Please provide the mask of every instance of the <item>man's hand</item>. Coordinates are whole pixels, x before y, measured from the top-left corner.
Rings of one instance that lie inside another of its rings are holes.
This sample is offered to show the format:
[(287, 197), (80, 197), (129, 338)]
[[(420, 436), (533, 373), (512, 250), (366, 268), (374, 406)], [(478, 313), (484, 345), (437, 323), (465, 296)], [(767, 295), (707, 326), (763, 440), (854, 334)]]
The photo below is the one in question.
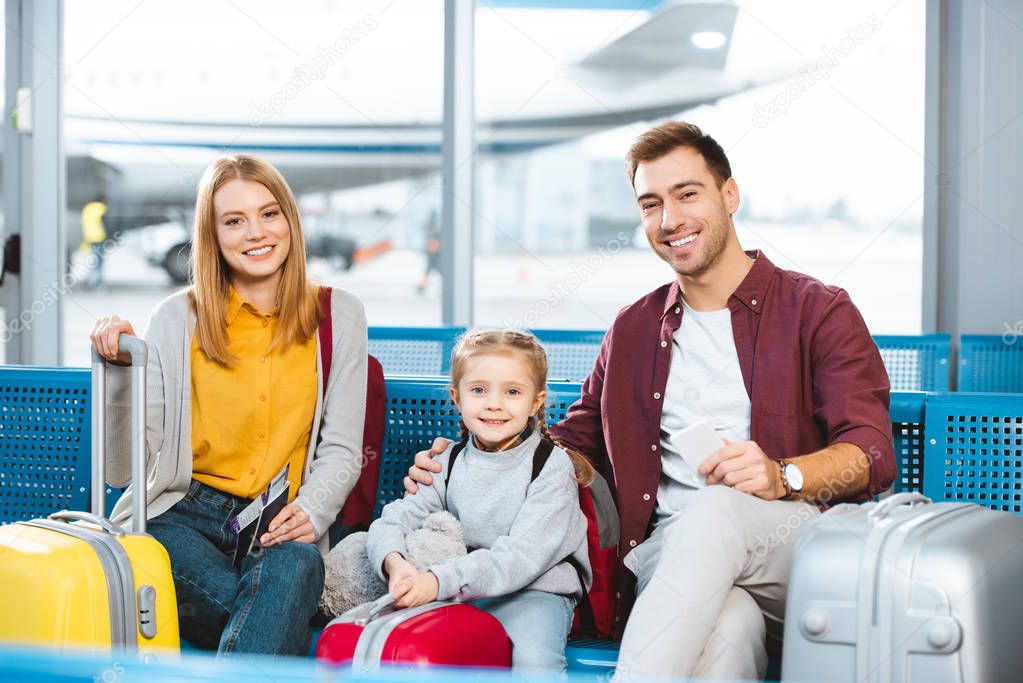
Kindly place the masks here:
[(404, 478), (404, 485), (407, 493), (412, 494), (416, 493), (418, 489), (417, 483), (430, 486), (434, 480), (430, 473), (440, 473), (441, 465), (434, 460), (446, 450), (451, 441), (442, 437), (436, 437), (430, 450), (416, 453), (414, 465), (410, 467), (408, 476)]
[(397, 553), (391, 553), (385, 558), (384, 567), (388, 577), (388, 588), (390, 593), (395, 599), (395, 606), (399, 608), (413, 607), (431, 602), (437, 598), (439, 587), (436, 577), (430, 572), (420, 572), (410, 563)]
[(785, 488), (780, 476), (779, 464), (767, 456), (755, 441), (736, 442), (726, 442), (726, 445), (711, 454), (699, 467), (699, 473), (707, 476), (708, 485), (723, 483), (738, 491), (750, 494), (765, 500), (775, 500), (785, 496)]
[(259, 540), (261, 546), (266, 547), (292, 540), (305, 543), (311, 543), (316, 540), (314, 528), (307, 513), (300, 507), (293, 503), (284, 507), (271, 522), (266, 533)]

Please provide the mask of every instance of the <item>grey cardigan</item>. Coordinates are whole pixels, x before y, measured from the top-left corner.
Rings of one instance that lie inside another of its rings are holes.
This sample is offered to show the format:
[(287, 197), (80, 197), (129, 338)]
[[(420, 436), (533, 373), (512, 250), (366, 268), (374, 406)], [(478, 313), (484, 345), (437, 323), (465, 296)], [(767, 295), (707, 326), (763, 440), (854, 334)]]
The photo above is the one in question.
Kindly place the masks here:
[[(332, 290), (332, 361), (324, 397), (321, 356), (317, 347), (317, 398), (302, 482), (294, 502), (309, 514), (322, 553), (327, 553), (327, 531), (359, 477), (363, 460), (361, 452), (367, 387), (367, 329), (363, 305), (354, 295), (336, 288)], [(196, 321), (183, 290), (163, 300), (152, 313), (143, 336), (149, 351), (147, 370), (147, 518), (157, 517), (184, 497), (192, 477), (190, 348)], [(111, 366), (108, 376), (109, 409), (107, 419), (108, 444), (104, 450), (108, 483), (120, 487), (130, 482), (130, 369)], [(116, 523), (128, 521), (136, 487), (133, 482), (118, 502), (111, 516)]]

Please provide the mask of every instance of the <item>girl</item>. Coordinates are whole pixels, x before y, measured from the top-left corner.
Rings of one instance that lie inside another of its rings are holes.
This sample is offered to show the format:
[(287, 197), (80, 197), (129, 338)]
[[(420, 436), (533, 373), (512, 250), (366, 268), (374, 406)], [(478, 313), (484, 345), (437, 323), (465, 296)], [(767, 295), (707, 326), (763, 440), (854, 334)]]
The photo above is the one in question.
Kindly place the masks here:
[[(311, 634), (309, 624), (322, 589), (326, 532), (358, 477), (366, 393), (367, 335), (363, 306), (353, 295), (334, 289), (329, 299), (332, 340), (330, 373), (324, 378), (317, 332), (323, 315), (317, 288), (307, 281), (304, 243), (296, 201), (284, 178), (267, 162), (240, 154), (213, 162), (199, 183), (193, 235), (194, 285), (163, 300), (152, 313), (144, 335), (149, 348), (147, 402), (148, 496), (149, 531), (169, 552), (177, 597), (182, 638), (224, 654), (239, 652), (305, 655)], [(288, 504), (271, 522), (257, 549), (233, 565), (234, 538), (228, 523), (287, 466), (290, 486)], [(108, 359), (118, 361), (118, 334), (135, 334), (131, 323), (114, 316), (98, 319), (90, 337), (97, 351)], [(129, 480), (128, 447), (121, 442), (107, 447), (107, 478), (117, 486)], [(112, 405), (127, 405), (128, 376), (110, 372)], [(134, 481), (115, 507), (113, 521), (125, 521), (140, 483)], [(126, 410), (116, 411), (123, 420), (108, 433), (123, 440), (129, 433)]]
[[(388, 504), (369, 530), (367, 548), (371, 566), (381, 573), (398, 607), (412, 607), (437, 599), (467, 601), (497, 617), (513, 645), (513, 667), (565, 670), (564, 650), (576, 600), (591, 582), (587, 552), (586, 521), (578, 503), (578, 483), (588, 484), (595, 475), (590, 465), (577, 455), (554, 446), (546, 430), (545, 417), (547, 363), (545, 351), (534, 336), (520, 331), (469, 331), (457, 342), (452, 358), (451, 396), (461, 416), (461, 444), (452, 444), (438, 459), (444, 468), (432, 486), (421, 486), (417, 493)], [(403, 556), (405, 533), (418, 527), (429, 513), (447, 508), (460, 522), (469, 554), (419, 572)], [(538, 454), (549, 453), (545, 461)]]

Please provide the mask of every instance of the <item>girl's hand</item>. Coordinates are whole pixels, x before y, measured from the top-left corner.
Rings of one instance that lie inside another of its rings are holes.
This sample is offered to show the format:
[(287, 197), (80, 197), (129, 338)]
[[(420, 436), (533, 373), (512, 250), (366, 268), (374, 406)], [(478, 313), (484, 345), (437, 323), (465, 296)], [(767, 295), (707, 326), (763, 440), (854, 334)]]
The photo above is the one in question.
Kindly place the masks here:
[(400, 584), (405, 586), (413, 580), (418, 573), (417, 569), (400, 554), (396, 552), (392, 552), (386, 556), (384, 563), (384, 571), (388, 578), (388, 590), (396, 600), (400, 594), (395, 592), (396, 586)]
[(414, 576), (410, 578), (403, 578), (398, 581), (394, 582), (390, 592), (395, 598), (395, 606), (399, 608), (415, 607), (436, 600), (439, 590), (438, 580), (432, 572), (418, 572), (413, 567)]
[(312, 543), (316, 540), (314, 527), (309, 520), (308, 514), (300, 507), (292, 503), (284, 507), (271, 522), (266, 533), (261, 537), (259, 542), (264, 548), (287, 541), (296, 541), (304, 543)]
[(136, 335), (131, 323), (116, 316), (108, 316), (97, 319), (90, 334), (90, 339), (99, 354), (108, 360), (122, 364), (130, 364), (130, 356), (126, 353), (118, 353), (118, 339), (120, 334)]

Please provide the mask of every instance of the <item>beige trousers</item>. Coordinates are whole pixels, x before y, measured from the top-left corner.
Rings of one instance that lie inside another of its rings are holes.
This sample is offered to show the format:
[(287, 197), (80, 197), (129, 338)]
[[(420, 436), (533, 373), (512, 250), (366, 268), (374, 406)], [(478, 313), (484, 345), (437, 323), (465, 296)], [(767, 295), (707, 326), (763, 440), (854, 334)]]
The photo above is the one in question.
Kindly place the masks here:
[(659, 524), (653, 534), (625, 562), (636, 574), (639, 594), (625, 630), (617, 671), (617, 678), (680, 678), (763, 679), (767, 663), (766, 638), (780, 645), (792, 546), (809, 522), (819, 515), (817, 507), (798, 501), (766, 501), (719, 484), (692, 492), (684, 509)]

